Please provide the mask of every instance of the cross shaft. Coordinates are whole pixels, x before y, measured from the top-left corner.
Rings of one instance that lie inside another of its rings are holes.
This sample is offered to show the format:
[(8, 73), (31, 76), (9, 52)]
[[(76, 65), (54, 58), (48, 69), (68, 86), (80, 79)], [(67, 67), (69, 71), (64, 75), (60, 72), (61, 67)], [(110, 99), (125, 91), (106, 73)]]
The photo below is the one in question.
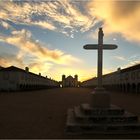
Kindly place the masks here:
[(102, 70), (103, 56), (103, 49), (108, 50), (116, 49), (117, 47), (117, 45), (111, 44), (103, 44), (103, 38), (104, 34), (103, 33), (102, 28), (99, 28), (98, 37), (98, 44), (88, 44), (84, 46), (84, 50), (85, 49), (91, 50), (89, 49), (94, 49), (98, 50), (98, 58), (97, 62), (98, 64), (97, 68), (98, 70), (97, 71), (98, 85), (97, 87), (100, 88), (102, 88)]

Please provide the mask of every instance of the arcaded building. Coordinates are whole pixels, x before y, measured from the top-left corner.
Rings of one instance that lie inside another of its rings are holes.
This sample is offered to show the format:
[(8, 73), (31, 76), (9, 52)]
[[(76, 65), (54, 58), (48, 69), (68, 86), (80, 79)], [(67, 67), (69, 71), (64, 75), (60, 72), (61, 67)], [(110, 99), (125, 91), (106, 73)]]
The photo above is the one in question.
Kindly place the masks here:
[[(111, 90), (120, 91), (128, 93), (128, 92), (135, 93), (140, 93), (140, 64), (139, 64), (123, 69), (118, 68), (117, 71), (104, 75), (103, 76), (103, 86), (107, 89)], [(96, 87), (97, 85), (97, 77), (95, 77), (93, 78), (88, 80), (81, 83), (81, 86), (84, 87)]]
[(71, 76), (66, 77), (65, 75), (62, 75), (62, 83), (61, 81), (62, 87), (78, 87), (78, 75), (75, 75), (74, 78)]
[(59, 82), (56, 81), (48, 78), (46, 77), (41, 76), (40, 72), (38, 75), (31, 72), (29, 72), (29, 68), (27, 67), (26, 66), (25, 70), (12, 66), (9, 67), (0, 69), (0, 90), (7, 91), (13, 91), (22, 90), (37, 89), (50, 88), (55, 87), (59, 87)]

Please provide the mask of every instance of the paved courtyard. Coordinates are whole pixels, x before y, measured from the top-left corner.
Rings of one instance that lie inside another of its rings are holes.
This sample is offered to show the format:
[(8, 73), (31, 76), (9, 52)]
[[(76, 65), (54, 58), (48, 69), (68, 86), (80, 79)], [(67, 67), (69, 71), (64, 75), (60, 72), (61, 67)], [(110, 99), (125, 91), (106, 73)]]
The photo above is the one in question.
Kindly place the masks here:
[[(65, 128), (66, 117), (66, 113), (68, 108), (72, 108), (76, 105), (83, 103), (88, 103), (90, 100), (90, 92), (94, 89), (82, 88), (61, 88), (59, 89), (53, 89), (33, 91), (19, 92), (4, 93), (0, 93), (0, 138), (34, 138), (32, 139), (39, 138), (62, 138), (60, 139), (67, 138), (140, 138), (140, 135), (133, 135), (128, 136), (124, 135), (95, 135), (85, 136), (87, 135), (81, 136), (70, 136), (66, 134), (64, 130)], [(131, 112), (134, 113), (140, 117), (140, 95), (136, 94), (116, 93), (110, 93), (111, 95), (112, 104), (115, 104), (126, 109)]]

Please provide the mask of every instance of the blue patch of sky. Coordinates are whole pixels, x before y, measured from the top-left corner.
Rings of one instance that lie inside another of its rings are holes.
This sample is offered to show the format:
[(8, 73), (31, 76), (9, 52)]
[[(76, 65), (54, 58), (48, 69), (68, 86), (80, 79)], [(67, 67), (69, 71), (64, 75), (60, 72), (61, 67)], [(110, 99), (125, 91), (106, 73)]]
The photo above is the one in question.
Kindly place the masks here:
[(19, 49), (13, 45), (7, 44), (9, 43), (1, 42), (0, 43), (0, 55), (1, 55), (8, 52), (13, 54), (16, 55), (19, 51)]
[[(137, 58), (136, 56), (135, 60), (140, 60), (139, 56), (138, 56), (138, 52), (140, 52), (140, 48), (139, 44), (129, 41), (124, 38), (119, 34), (114, 34), (106, 38), (106, 42), (105, 43), (117, 44), (118, 46), (118, 48), (116, 50), (104, 51), (104, 63), (105, 67), (115, 69), (122, 66), (129, 65), (127, 64), (131, 61), (130, 59), (132, 56), (137, 55)], [(125, 59), (124, 60), (120, 60), (115, 58), (115, 56), (121, 57)], [(116, 40), (114, 41), (113, 39), (115, 35)], [(134, 61), (134, 59), (132, 60)]]
[[(74, 38), (67, 37), (67, 36), (59, 32), (57, 32), (46, 29), (41, 28), (37, 26), (33, 26), (21, 24), (17, 24), (10, 22), (8, 23), (13, 26), (16, 30), (26, 29), (31, 31), (34, 39), (38, 40), (44, 44), (51, 49), (58, 49), (63, 51), (68, 54), (70, 54), (80, 59), (84, 60), (88, 68), (89, 67), (95, 67), (97, 63), (97, 51), (93, 50), (89, 50), (89, 51), (83, 49), (83, 45), (94, 43), (92, 44), (97, 44), (97, 40), (95, 39), (91, 39), (86, 37), (91, 31), (94, 32), (95, 32), (96, 29), (102, 25), (102, 22), (100, 22), (89, 31), (85, 33), (78, 32), (74, 32)], [(114, 69), (120, 66), (129, 63), (126, 61), (122, 61), (116, 60), (115, 61), (114, 56), (121, 56), (127, 59), (131, 56), (132, 56), (140, 52), (140, 47), (138, 43), (131, 42), (126, 40), (121, 36), (118, 34), (114, 34), (108, 37), (105, 36), (104, 38), (104, 42), (107, 43), (111, 43), (119, 45), (117, 46), (119, 47), (115, 50), (104, 51), (104, 63), (105, 67), (110, 68), (114, 68)], [(10, 34), (10, 30), (7, 30), (0, 26), (1, 31), (5, 34)], [(10, 47), (6, 48), (7, 44), (4, 44), (4, 43), (0, 45), (6, 47), (1, 47), (0, 50), (6, 51), (10, 49), (8, 48)], [(13, 51), (14, 52), (18, 52), (18, 49), (14, 47), (11, 48)], [(113, 38), (114, 38), (118, 39), (114, 41)], [(49, 47), (48, 45), (49, 43)]]
[(0, 25), (0, 31), (1, 33), (0, 34), (4, 35), (2, 36), (7, 36), (11, 34), (11, 30), (7, 29)]
[[(38, 40), (51, 49), (56, 49), (64, 51), (66, 54), (70, 54), (80, 59), (85, 60), (85, 62), (92, 58), (94, 55), (94, 52), (87, 52), (87, 54), (86, 55), (86, 51), (84, 51), (83, 46), (84, 45), (88, 43), (88, 40), (84, 38), (84, 35), (80, 33), (76, 33), (75, 38), (71, 38), (61, 33), (52, 31), (50, 30), (45, 29), (35, 26), (21, 25), (20, 23), (18, 26), (15, 24), (12, 25), (18, 30), (24, 29), (29, 30), (31, 31), (34, 39)], [(89, 58), (90, 56), (91, 58)]]

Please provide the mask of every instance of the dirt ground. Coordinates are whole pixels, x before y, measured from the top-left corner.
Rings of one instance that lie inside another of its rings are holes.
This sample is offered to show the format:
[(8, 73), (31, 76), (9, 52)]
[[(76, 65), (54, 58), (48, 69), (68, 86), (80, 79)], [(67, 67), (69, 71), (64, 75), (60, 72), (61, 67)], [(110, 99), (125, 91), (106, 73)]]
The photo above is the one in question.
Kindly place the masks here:
[[(61, 88), (59, 89), (53, 89), (33, 91), (20, 92), (0, 93), (0, 138), (5, 139), (11, 138), (16, 139), (22, 138), (43, 139), (41, 138), (48, 139), (53, 138), (57, 139), (77, 138), (85, 138), (83, 139), (90, 138), (140, 138), (140, 135), (92, 135), (88, 136), (84, 135), (77, 136), (79, 135), (72, 136), (65, 133), (66, 114), (68, 108), (72, 108), (76, 105), (83, 103), (89, 103), (91, 95), (90, 94), (93, 89), (83, 88)], [(140, 117), (140, 95), (136, 94), (114, 93), (110, 92), (111, 96), (112, 103), (124, 108)]]

